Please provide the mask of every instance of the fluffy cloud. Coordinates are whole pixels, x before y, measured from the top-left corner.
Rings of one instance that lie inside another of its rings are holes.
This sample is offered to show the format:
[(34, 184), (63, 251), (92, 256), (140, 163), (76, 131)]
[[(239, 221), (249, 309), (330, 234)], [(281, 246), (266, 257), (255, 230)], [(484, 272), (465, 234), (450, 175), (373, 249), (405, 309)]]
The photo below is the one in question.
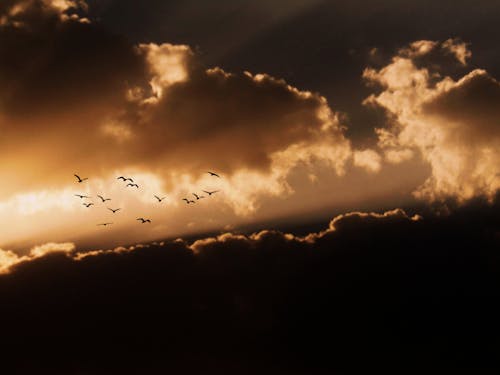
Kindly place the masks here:
[[(286, 178), (295, 167), (315, 163), (331, 166), (338, 175), (344, 173), (344, 166), (351, 156), (351, 147), (335, 112), (331, 110), (325, 98), (315, 93), (300, 90), (266, 74), (229, 73), (219, 68), (205, 69), (188, 46), (166, 44), (133, 44), (104, 30), (97, 24), (82, 21), (81, 14), (85, 7), (83, 2), (69, 1), (25, 1), (18, 0), (2, 8), (2, 14), (26, 25), (22, 27), (6, 21), (0, 25), (0, 55), (5, 56), (0, 63), (0, 77), (5, 78), (0, 93), (0, 126), (6, 136), (0, 141), (5, 157), (14, 161), (0, 168), (0, 173), (9, 173), (14, 167), (18, 172), (11, 182), (9, 194), (23, 186), (59, 185), (77, 170), (87, 175), (106, 177), (118, 168), (154, 173), (162, 179), (167, 190), (172, 189), (182, 180), (196, 184), (206, 170), (215, 169), (226, 176), (230, 188), (236, 193), (228, 201), (241, 213), (254, 210), (258, 196), (286, 194), (291, 191)], [(36, 129), (37, 139), (26, 136)]]
[(354, 165), (359, 167), (364, 168), (368, 171), (374, 173), (379, 172), (381, 168), (381, 157), (376, 151), (369, 149), (355, 151), (353, 155), (353, 159)]
[(366, 99), (364, 104), (378, 106), (386, 109), (391, 120), (389, 126), (378, 129), (379, 145), (385, 152), (385, 157), (389, 162), (396, 163), (410, 159), (416, 150), (431, 167), (432, 175), (416, 192), (417, 196), (434, 200), (451, 196), (463, 201), (482, 194), (491, 198), (500, 187), (498, 175), (500, 160), (500, 125), (499, 121), (500, 83), (483, 70), (476, 69), (457, 79), (440, 75), (436, 66), (430, 64), (430, 59), (435, 55), (450, 54), (462, 64), (466, 64), (466, 59), (471, 55), (465, 44), (457, 40), (448, 40), (443, 43), (424, 41), (415, 42), (400, 51), (387, 66), (377, 70), (371, 68), (364, 70), (364, 78), (370, 82), (379, 84), (383, 91)]

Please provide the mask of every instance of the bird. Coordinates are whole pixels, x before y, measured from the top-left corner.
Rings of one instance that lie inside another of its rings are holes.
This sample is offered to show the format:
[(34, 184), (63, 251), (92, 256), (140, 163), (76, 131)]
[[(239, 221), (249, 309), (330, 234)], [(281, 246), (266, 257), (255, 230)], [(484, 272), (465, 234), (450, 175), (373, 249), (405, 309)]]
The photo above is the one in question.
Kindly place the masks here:
[(114, 223), (108, 222), (110, 223), (102, 223), (96, 225), (98, 226), (105, 226), (113, 224)]
[(126, 181), (130, 181), (132, 183), (134, 182), (132, 178), (127, 178), (123, 176), (121, 176), (116, 179), (120, 179), (125, 182)]
[(153, 196), (160, 202), (166, 198), (167, 197), (163, 197), (161, 198), (155, 195)]
[(85, 198), (91, 198), (88, 196), (77, 194), (74, 195), (82, 199)]
[(114, 209), (107, 207), (107, 209), (113, 212), (114, 213), (115, 213), (120, 210), (122, 209), (120, 208)]
[(191, 193), (195, 196), (196, 200), (198, 200), (204, 198), (204, 196), (200, 196), (195, 193)]
[(212, 176), (214, 176), (219, 178), (221, 177), (217, 174), (213, 172), (209, 171), (206, 172)]
[(139, 187), (137, 184), (133, 183), (129, 183), (125, 186), (129, 187), (127, 186), (134, 187), (135, 185), (136, 188), (140, 188)]
[(207, 191), (203, 190), (203, 192), (207, 193), (209, 196), (218, 192), (219, 192), (219, 190), (211, 191)]
[(78, 181), (76, 182), (80, 183), (86, 180), (88, 180), (88, 178), (83, 178), (83, 179), (79, 176), (76, 174), (73, 175), (77, 178)]
[(112, 199), (108, 198), (105, 198), (100, 195), (97, 195), (97, 197), (98, 197), (102, 200), (103, 204), (105, 201), (109, 201)]
[(84, 203), (82, 204), (88, 208), (92, 205), (94, 205), (94, 203)]
[(186, 201), (187, 204), (194, 203), (195, 203), (195, 201), (187, 199), (188, 198), (183, 198), (182, 200)]
[(143, 224), (147, 222), (151, 223), (151, 220), (150, 219), (138, 218), (135, 220), (141, 221)]

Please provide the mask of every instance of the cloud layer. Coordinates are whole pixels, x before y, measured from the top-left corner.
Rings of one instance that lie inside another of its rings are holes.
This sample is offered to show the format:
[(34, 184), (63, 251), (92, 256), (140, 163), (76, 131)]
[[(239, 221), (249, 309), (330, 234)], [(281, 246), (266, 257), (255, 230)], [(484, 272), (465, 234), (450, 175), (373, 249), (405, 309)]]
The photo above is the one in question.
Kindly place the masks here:
[(189, 243), (182, 240), (101, 251), (85, 251), (49, 245), (43, 247), (44, 254), (19, 263), (0, 277), (0, 317), (5, 324), (3, 330), (2, 351), (5, 355), (4, 367), (16, 372), (51, 369), (54, 374), (83, 370), (93, 373), (150, 373), (182, 370), (186, 373), (233, 371), (241, 373), (316, 374), (362, 367), (360, 356), (370, 363), (371, 367), (406, 368), (412, 362), (417, 367), (469, 367), (480, 361), (484, 367), (496, 366), (496, 338), (500, 328), (497, 322), (498, 308), (494, 302), (498, 297), (499, 209), (477, 202), (445, 216), (410, 217), (399, 209), (381, 214), (356, 212), (336, 217), (325, 231), (301, 237), (267, 230), (249, 236), (226, 234)]

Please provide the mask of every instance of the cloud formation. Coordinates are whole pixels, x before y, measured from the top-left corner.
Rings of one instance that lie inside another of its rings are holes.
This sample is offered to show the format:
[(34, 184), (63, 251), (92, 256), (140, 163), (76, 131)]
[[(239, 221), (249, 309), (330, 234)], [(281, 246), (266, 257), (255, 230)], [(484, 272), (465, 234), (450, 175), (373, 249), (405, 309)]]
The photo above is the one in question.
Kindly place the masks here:
[(0, 248), (0, 273), (8, 273), (11, 267), (23, 262), (30, 261), (47, 255), (53, 253), (65, 253), (69, 255), (75, 251), (75, 245), (72, 243), (48, 243), (36, 246), (29, 250), (28, 255), (20, 255), (10, 250), (4, 250)]
[(0, 275), (0, 320), (7, 322), (2, 331), (2, 351), (5, 355), (3, 366), (15, 372), (54, 369), (52, 373), (68, 373), (75, 369), (96, 373), (149, 373), (181, 370), (185, 373), (214, 373), (231, 370), (240, 373), (311, 374), (358, 368), (360, 355), (374, 367), (399, 368), (415, 362), (424, 367), (456, 366), (461, 368), (474, 365), (479, 359), (485, 367), (497, 365), (496, 347), (498, 307), (493, 301), (498, 300), (498, 207), (476, 202), (444, 216), (409, 217), (401, 208), (381, 214), (355, 212), (335, 217), (325, 231), (301, 237), (268, 229), (252, 235), (225, 234), (188, 243), (182, 240), (108, 250), (82, 251), (65, 246), (12, 266), (10, 272)]
[[(186, 178), (195, 181), (208, 169), (215, 168), (227, 176), (233, 189), (239, 191), (233, 198), (234, 206), (244, 213), (255, 205), (255, 196), (262, 194), (282, 194), (289, 191), (285, 178), (298, 164), (321, 160), (341, 175), (351, 154), (350, 142), (344, 137), (342, 126), (324, 98), (318, 94), (299, 90), (267, 74), (229, 73), (218, 67), (207, 69), (201, 65), (195, 53), (188, 46), (152, 43), (135, 45), (102, 29), (98, 24), (82, 21), (86, 3), (69, 1), (18, 1), (11, 2), (0, 10), (6, 21), (0, 25), (0, 54), (5, 57), (0, 64), (0, 77), (5, 78), (0, 94), (0, 126), (6, 135), (2, 145), (5, 153), (14, 165), (6, 164), (1, 174), (7, 174), (14, 166), (19, 170), (6, 195), (28, 184), (39, 185), (36, 181), (43, 175), (43, 184), (59, 185), (62, 177), (74, 174), (75, 164), (82, 173), (106, 177), (112, 171), (128, 168), (153, 173), (161, 177), (168, 189)], [(248, 190), (239, 181), (244, 175), (262, 182)], [(26, 137), (34, 128), (35, 122), (39, 136), (35, 141)], [(27, 168), (33, 164), (43, 164), (38, 168)], [(43, 152), (43, 163), (38, 159)]]
[(249, 235), (240, 235), (227, 232), (216, 237), (197, 240), (191, 245), (181, 239), (168, 243), (163, 242), (150, 245), (136, 245), (128, 247), (118, 247), (114, 249), (102, 250), (78, 251), (73, 243), (49, 243), (33, 247), (25, 256), (20, 256), (9, 250), (0, 250), (0, 273), (9, 273), (11, 268), (25, 262), (30, 262), (44, 256), (54, 253), (65, 254), (70, 260), (79, 261), (89, 257), (98, 257), (103, 255), (118, 254), (137, 251), (150, 247), (175, 246), (173, 247), (184, 246), (186, 251), (199, 255), (214, 247), (227, 246), (244, 249), (260, 247), (263, 240), (267, 238), (280, 238), (279, 242), (294, 242), (301, 246), (314, 246), (316, 241), (335, 232), (349, 231), (351, 227), (359, 229), (366, 225), (370, 226), (379, 223), (389, 223), (421, 220), (421, 216), (416, 215), (410, 218), (403, 209), (396, 209), (382, 214), (355, 212), (337, 216), (331, 221), (327, 230), (317, 233), (312, 233), (304, 237), (273, 231), (265, 230)]
[(434, 200), (455, 197), (462, 201), (481, 195), (492, 198), (500, 187), (499, 169), (500, 163), (500, 115), (498, 103), (500, 102), (500, 83), (484, 70), (476, 69), (457, 79), (441, 75), (439, 71), (447, 54), (453, 56), (460, 64), (465, 65), (467, 59), (471, 54), (464, 43), (457, 40), (448, 40), (442, 43), (426, 41), (415, 42), (400, 50), (388, 65), (380, 69), (367, 68), (362, 75), (365, 79), (382, 87), (382, 91), (367, 98), (365, 104), (385, 108), (390, 118), (389, 125), (378, 129), (379, 145), (384, 151), (388, 162), (397, 163), (411, 158), (416, 151), (431, 166), (432, 174), (416, 192), (418, 197)]

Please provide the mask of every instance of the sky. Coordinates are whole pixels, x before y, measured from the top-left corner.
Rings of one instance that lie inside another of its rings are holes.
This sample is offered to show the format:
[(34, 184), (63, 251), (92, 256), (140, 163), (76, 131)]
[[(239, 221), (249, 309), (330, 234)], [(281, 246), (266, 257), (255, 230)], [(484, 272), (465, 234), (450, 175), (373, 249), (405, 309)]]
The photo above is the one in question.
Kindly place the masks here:
[[(437, 329), (464, 299), (487, 309), (486, 296), (493, 296), (499, 239), (498, 196), (500, 188), (500, 32), (496, 26), (500, 4), (494, 1), (432, 1), (223, 0), (147, 1), (111, 0), (1, 0), (0, 5), (0, 227), (0, 289), (7, 294), (2, 304), (12, 306), (2, 318), (13, 321), (11, 348), (16, 348), (16, 328), (33, 339), (33, 352), (42, 338), (63, 335), (84, 357), (56, 345), (52, 349), (64, 352), (60, 370), (98, 372), (114, 361), (106, 356), (84, 361), (91, 334), (103, 334), (103, 345), (116, 345), (123, 324), (134, 343), (138, 356), (128, 364), (142, 374), (162, 367), (160, 355), (153, 349), (150, 358), (139, 342), (163, 338), (175, 322), (192, 327), (187, 334), (175, 329), (172, 369), (182, 368), (186, 354), (179, 346), (199, 344), (192, 355), (211, 366), (237, 372), (308, 373), (326, 371), (361, 355), (383, 364), (383, 350), (401, 350), (392, 344), (399, 339), (409, 351), (398, 352), (404, 364), (421, 354), (430, 363), (439, 357), (441, 365), (471, 366), (475, 359), (492, 366), (493, 338), (465, 324), (462, 337), (451, 325)], [(321, 339), (340, 332), (332, 344), (341, 362), (327, 360), (326, 348), (315, 353), (304, 346), (304, 341)], [(330, 322), (322, 308), (354, 328), (354, 335)], [(202, 336), (216, 334), (213, 327), (221, 329), (212, 353), (200, 347), (209, 344)], [(41, 352), (24, 363), (28, 372), (47, 359)], [(374, 306), (374, 315), (361, 325), (356, 310)], [(460, 338), (482, 341), (476, 350), (460, 348)], [(310, 324), (325, 328), (325, 337), (315, 336), (306, 328)], [(460, 318), (479, 319), (479, 313), (466, 308)], [(260, 335), (270, 336), (269, 347), (257, 349)], [(386, 337), (375, 327), (377, 318), (388, 325)], [(38, 318), (29, 323), (31, 313), (46, 303)], [(276, 318), (292, 307), (298, 311), (283, 319)], [(127, 186), (119, 177), (131, 178), (138, 186)], [(69, 295), (69, 289), (84, 296), (80, 302)], [(422, 325), (432, 344), (414, 328)], [(433, 306), (444, 314), (438, 318), (429, 313)], [(352, 306), (336, 313), (340, 301)], [(390, 320), (390, 309), (404, 312)], [(231, 349), (223, 339), (241, 343)], [(219, 324), (225, 318), (236, 330)], [(52, 332), (39, 328), (45, 324), (55, 327)], [(366, 337), (364, 347), (353, 336)], [(272, 348), (287, 343), (274, 356)], [(299, 333), (292, 339), (290, 329), (295, 326)], [(157, 295), (171, 302), (153, 301)], [(81, 325), (68, 329), (74, 319)], [(125, 280), (137, 277), (136, 286)]]
[[(393, 2), (377, 2), (365, 7), (323, 1), (265, 2), (147, 2), (139, 8), (136, 2), (4, 1), (1, 21), (2, 77), (1, 116), (3, 160), (0, 175), (10, 182), (2, 187), (0, 217), (11, 224), (4, 226), (0, 246), (19, 251), (48, 242), (73, 242), (86, 246), (114, 246), (245, 227), (275, 220), (301, 221), (303, 217), (326, 216), (356, 209), (388, 209), (450, 198), (465, 200), (484, 195), (491, 197), (499, 187), (497, 109), (500, 88), (496, 79), (498, 56), (493, 53), (498, 32), (489, 33), (489, 44), (483, 38), (487, 21), (473, 28), (467, 6), (455, 6), (449, 20), (423, 33), (447, 7), (409, 2), (401, 15)], [(205, 194), (203, 190), (220, 190), (214, 195), (188, 208), (182, 198)], [(394, 35), (413, 8), (416, 25)], [(133, 178), (141, 188), (135, 190), (115, 180), (120, 174)], [(91, 195), (93, 206), (86, 208), (74, 194)], [(151, 217), (151, 226), (138, 226), (135, 217)], [(471, 12), (489, 15), (487, 7), (476, 6)], [(90, 179), (78, 185), (74, 173)], [(214, 170), (223, 177), (215, 179), (205, 172)], [(383, 28), (376, 27), (383, 14), (387, 19)], [(354, 15), (362, 27), (351, 29)], [(113, 199), (103, 205), (97, 194)], [(96, 227), (97, 223), (114, 222), (105, 228)], [(159, 205), (154, 195), (167, 196)], [(113, 215), (107, 207), (123, 209)]]

